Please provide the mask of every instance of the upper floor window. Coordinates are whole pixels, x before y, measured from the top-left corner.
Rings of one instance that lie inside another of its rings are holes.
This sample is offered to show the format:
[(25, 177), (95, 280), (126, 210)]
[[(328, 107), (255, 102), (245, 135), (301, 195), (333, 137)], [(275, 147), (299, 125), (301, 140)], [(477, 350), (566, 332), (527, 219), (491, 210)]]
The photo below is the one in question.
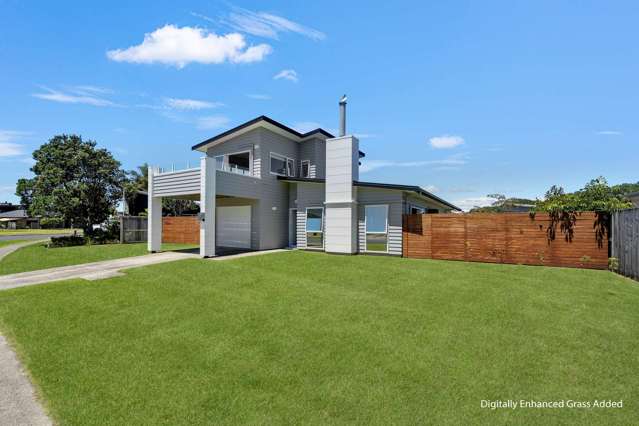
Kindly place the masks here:
[(240, 152), (221, 155), (215, 157), (216, 161), (216, 169), (244, 175), (251, 175), (252, 167), (252, 154), (249, 150), (244, 152)]
[(270, 153), (270, 172), (277, 175), (284, 176), (295, 176), (295, 160), (275, 153)]
[(308, 160), (305, 160), (301, 161), (301, 166), (300, 171), (302, 179), (303, 178), (309, 178), (310, 176), (310, 161)]

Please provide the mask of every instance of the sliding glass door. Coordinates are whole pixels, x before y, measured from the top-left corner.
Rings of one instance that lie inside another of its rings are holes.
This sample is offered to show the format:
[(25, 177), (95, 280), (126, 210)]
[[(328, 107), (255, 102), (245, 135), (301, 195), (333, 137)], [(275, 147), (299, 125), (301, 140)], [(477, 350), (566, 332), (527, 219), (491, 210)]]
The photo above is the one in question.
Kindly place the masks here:
[(318, 248), (320, 249), (324, 247), (323, 236), (323, 217), (324, 209), (321, 207), (310, 207), (306, 209), (306, 244), (307, 248)]

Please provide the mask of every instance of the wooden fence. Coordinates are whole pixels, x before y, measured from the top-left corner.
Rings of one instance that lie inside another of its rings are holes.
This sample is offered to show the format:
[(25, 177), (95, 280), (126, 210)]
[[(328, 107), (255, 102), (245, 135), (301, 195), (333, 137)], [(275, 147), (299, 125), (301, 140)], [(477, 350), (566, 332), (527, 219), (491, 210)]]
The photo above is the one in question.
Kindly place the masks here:
[(639, 280), (639, 209), (629, 209), (613, 213), (611, 230), (612, 238), (612, 257), (616, 258), (618, 262), (618, 272), (623, 275)]
[(476, 214), (441, 214), (403, 215), (403, 256), (413, 258), (426, 258), (483, 262), (606, 269), (608, 264), (608, 246), (607, 235), (601, 245), (596, 242), (594, 225), (595, 213), (585, 212), (579, 216), (575, 225), (572, 242), (566, 242), (558, 226), (555, 240), (548, 242), (546, 231), (549, 221), (548, 214), (538, 214), (532, 220), (528, 213)]
[(180, 216), (176, 217), (163, 217), (162, 226), (162, 243), (168, 243), (199, 244), (200, 235), (199, 234), (200, 228), (197, 216)]

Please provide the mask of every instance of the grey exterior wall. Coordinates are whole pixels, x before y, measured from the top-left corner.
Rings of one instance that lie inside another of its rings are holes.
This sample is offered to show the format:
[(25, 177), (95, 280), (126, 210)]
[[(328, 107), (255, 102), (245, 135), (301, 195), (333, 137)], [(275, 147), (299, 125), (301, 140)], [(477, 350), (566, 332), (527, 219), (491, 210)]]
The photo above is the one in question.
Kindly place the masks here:
[(388, 205), (388, 254), (402, 256), (402, 217), (404, 206), (403, 191), (372, 188), (358, 187), (358, 226), (359, 230), (358, 234), (359, 248), (359, 253), (365, 253), (366, 249), (365, 216), (365, 205)]
[(288, 245), (288, 219), (290, 203), (290, 191), (289, 184), (278, 180), (276, 175), (270, 173), (270, 153), (272, 152), (295, 160), (296, 168), (299, 164), (299, 157), (300, 143), (294, 141), (263, 128), (258, 128), (209, 149), (206, 155), (215, 156), (235, 152), (250, 150), (253, 154), (253, 177), (239, 175), (222, 171), (217, 171), (217, 194), (238, 197), (260, 200), (252, 205), (252, 246), (254, 232), (256, 240), (256, 248), (261, 250), (284, 247)]
[(301, 176), (301, 162), (308, 159), (310, 163), (309, 172), (309, 178), (317, 178), (321, 179), (325, 178), (326, 160), (326, 144), (324, 140), (317, 138), (311, 138), (300, 143), (299, 153), (298, 168), (297, 176)]
[(407, 194), (405, 197), (405, 203), (403, 211), (407, 215), (409, 212), (410, 205), (421, 207), (425, 209), (436, 209), (440, 212), (446, 212), (451, 210), (447, 207), (433, 201), (424, 199), (424, 198), (413, 195)]
[[(358, 235), (358, 248), (360, 253), (365, 253), (365, 206), (385, 204), (389, 206), (388, 244), (389, 248), (388, 254), (402, 256), (402, 217), (404, 205), (403, 195), (402, 191), (358, 187), (357, 192), (358, 205), (357, 209), (358, 223), (357, 229)], [(302, 249), (306, 248), (306, 207), (324, 207), (325, 193), (325, 184), (298, 183), (294, 184), (297, 188), (297, 246)]]
[(325, 193), (325, 184), (309, 183), (290, 184), (297, 187), (297, 248), (306, 248), (306, 208), (311, 207), (324, 207)]

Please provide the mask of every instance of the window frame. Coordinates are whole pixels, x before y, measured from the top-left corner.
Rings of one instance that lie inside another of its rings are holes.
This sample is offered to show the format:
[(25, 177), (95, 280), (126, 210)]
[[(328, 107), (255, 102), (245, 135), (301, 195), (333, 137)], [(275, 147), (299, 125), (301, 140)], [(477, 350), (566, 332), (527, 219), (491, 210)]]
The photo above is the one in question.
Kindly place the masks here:
[[(253, 150), (249, 149), (244, 150), (215, 155), (214, 158), (216, 162), (216, 170), (219, 170), (229, 173), (235, 173), (230, 171), (230, 168), (228, 160), (228, 156), (247, 153), (249, 154), (249, 175), (253, 177), (253, 165), (254, 161), (253, 156)], [(223, 169), (217, 169), (217, 160), (219, 157), (223, 157), (223, 161), (222, 163)], [(229, 170), (225, 170), (224, 167), (228, 167)]]
[[(310, 178), (310, 160), (302, 160), (300, 163), (300, 177), (305, 178)], [(304, 176), (303, 169), (305, 162), (307, 165), (307, 174), (308, 175)]]
[[(425, 214), (426, 212), (426, 208), (412, 204), (408, 204), (408, 214)], [(412, 209), (415, 209), (420, 211), (420, 213), (412, 213)]]
[[(305, 248), (311, 250), (324, 250), (325, 244), (324, 219), (325, 221), (325, 210), (323, 206), (309, 206), (305, 208), (305, 220), (304, 227), (305, 227), (304, 231), (305, 235)], [(310, 231), (316, 233), (318, 232), (322, 234), (322, 247), (309, 247), (308, 242), (308, 210), (322, 210), (322, 215), (320, 225), (320, 231)]]
[[(370, 205), (364, 205), (364, 251), (372, 253), (389, 253), (389, 213), (390, 209), (388, 204), (370, 204)], [(367, 229), (367, 216), (366, 212), (369, 207), (385, 207), (385, 232), (369, 232)], [(386, 251), (374, 250), (368, 250), (368, 234), (386, 234)]]
[[(290, 177), (294, 177), (295, 175), (294, 166), (292, 172), (294, 174), (290, 175), (288, 173), (289, 161), (292, 161), (295, 165), (295, 159), (284, 155), (279, 154), (275, 152), (269, 152), (269, 173), (273, 175), (279, 176)], [(272, 161), (271, 163), (273, 157), (280, 160), (283, 160), (285, 164), (285, 174), (277, 173), (272, 171)]]

